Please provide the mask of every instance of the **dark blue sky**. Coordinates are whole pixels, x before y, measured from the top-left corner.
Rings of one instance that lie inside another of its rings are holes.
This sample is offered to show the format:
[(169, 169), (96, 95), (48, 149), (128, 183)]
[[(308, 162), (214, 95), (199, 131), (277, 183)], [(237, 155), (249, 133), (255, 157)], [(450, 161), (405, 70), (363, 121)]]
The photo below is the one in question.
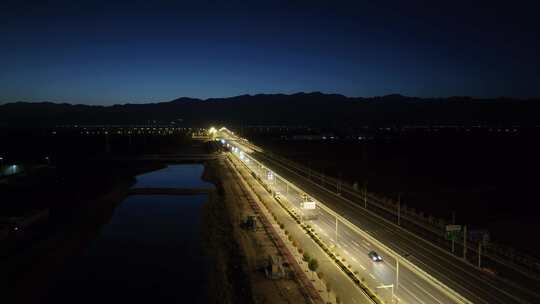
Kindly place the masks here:
[(438, 3), (434, 1), (205, 1), (129, 1), (123, 2), (101, 1), (84, 2), (72, 1), (0, 1), (0, 102), (17, 101), (49, 101), (98, 104), (163, 101), (185, 96), (204, 98), (263, 93), (291, 93), (301, 91), (318, 91), (355, 96), (371, 96), (398, 93), (415, 96), (441, 96), (464, 95), (483, 97), (503, 96), (540, 97), (540, 44), (537, 8), (531, 2), (507, 1)]

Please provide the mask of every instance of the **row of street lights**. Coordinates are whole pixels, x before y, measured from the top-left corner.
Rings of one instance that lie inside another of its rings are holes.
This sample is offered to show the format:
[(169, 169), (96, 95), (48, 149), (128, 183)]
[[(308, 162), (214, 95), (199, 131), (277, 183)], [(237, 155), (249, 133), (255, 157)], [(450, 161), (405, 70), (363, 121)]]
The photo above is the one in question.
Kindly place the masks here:
[[(377, 289), (390, 289), (390, 297), (392, 304), (397, 298), (395, 292), (399, 285), (399, 257), (396, 257), (396, 269), (394, 283), (384, 285), (376, 286)], [(276, 187), (279, 176), (275, 175), (273, 171), (267, 168), (260, 164), (260, 169), (262, 169), (265, 174), (263, 174), (269, 182), (271, 184), (275, 184)], [(226, 144), (232, 149), (233, 153), (238, 153), (240, 160), (246, 161), (250, 159), (237, 147)], [(335, 243), (337, 247), (339, 243), (338, 240), (338, 228), (339, 218), (335, 215)], [(221, 143), (225, 145), (226, 141), (221, 138)], [(287, 194), (288, 192), (288, 182), (284, 182), (287, 186)]]

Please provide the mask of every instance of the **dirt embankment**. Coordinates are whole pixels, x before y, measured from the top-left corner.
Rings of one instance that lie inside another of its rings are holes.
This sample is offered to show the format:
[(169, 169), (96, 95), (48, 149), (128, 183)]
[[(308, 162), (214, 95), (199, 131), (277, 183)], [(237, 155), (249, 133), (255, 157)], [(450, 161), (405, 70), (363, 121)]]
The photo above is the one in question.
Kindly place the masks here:
[(232, 304), (253, 303), (251, 291), (251, 286), (246, 271), (246, 262), (245, 258), (242, 254), (233, 232), (234, 227), (231, 221), (230, 209), (226, 206), (225, 194), (222, 183), (218, 174), (218, 165), (216, 161), (206, 162), (203, 179), (213, 183), (216, 187), (216, 191), (209, 196), (209, 200), (203, 207), (203, 239), (205, 252), (208, 258), (209, 284), (209, 303)]

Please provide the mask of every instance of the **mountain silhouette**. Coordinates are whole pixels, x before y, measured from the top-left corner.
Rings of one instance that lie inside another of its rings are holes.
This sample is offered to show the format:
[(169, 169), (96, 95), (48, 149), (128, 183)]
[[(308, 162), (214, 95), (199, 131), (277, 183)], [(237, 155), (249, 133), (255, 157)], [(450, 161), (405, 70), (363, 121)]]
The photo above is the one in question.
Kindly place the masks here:
[(204, 125), (210, 123), (257, 125), (291, 125), (355, 127), (365, 125), (443, 124), (488, 124), (492, 125), (513, 124), (536, 126), (540, 124), (540, 99), (513, 99), (509, 98), (481, 99), (460, 96), (445, 98), (427, 98), (409, 97), (396, 94), (377, 97), (347, 97), (339, 94), (307, 93), (301, 92), (289, 95), (277, 94), (241, 95), (236, 97), (200, 99), (183, 97), (167, 102), (102, 106), (44, 102), (33, 103), (23, 102), (8, 103), (0, 106), (0, 127), (12, 127), (37, 126), (46, 127), (71, 124), (146, 124), (150, 122), (165, 123), (180, 121), (187, 125)]

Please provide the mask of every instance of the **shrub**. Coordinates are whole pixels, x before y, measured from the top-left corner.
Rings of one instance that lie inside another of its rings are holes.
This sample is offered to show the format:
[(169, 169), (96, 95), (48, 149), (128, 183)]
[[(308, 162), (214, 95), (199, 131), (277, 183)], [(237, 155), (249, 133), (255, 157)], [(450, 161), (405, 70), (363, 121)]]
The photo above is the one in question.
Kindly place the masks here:
[(308, 267), (310, 270), (315, 272), (317, 270), (318, 266), (318, 261), (314, 258), (312, 258), (309, 262)]
[(310, 253), (304, 252), (303, 256), (303, 260), (307, 262), (309, 262), (311, 258), (309, 254)]

